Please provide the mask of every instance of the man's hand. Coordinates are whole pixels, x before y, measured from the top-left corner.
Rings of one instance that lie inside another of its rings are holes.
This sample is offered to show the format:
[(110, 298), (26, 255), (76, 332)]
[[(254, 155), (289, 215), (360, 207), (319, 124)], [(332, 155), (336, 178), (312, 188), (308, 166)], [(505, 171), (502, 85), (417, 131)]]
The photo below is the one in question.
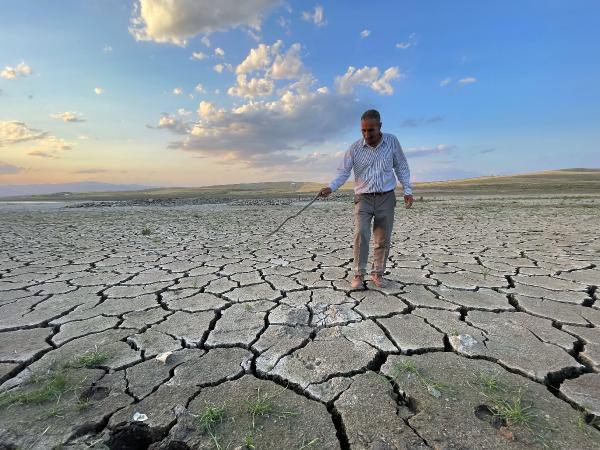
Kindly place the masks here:
[(404, 198), (405, 208), (411, 208), (413, 203), (413, 196), (411, 195), (404, 195)]
[(325, 197), (327, 197), (333, 192), (331, 188), (329, 187), (323, 187), (319, 192), (319, 197), (327, 198)]

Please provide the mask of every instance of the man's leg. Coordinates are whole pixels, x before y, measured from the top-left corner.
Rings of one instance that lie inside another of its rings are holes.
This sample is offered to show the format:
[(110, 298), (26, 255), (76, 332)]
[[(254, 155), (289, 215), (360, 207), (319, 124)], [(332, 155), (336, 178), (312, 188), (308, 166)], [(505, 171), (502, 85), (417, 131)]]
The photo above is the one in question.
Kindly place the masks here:
[(376, 200), (374, 214), (373, 228), (374, 252), (373, 263), (371, 273), (375, 272), (382, 276), (384, 275), (391, 246), (391, 237), (393, 229), (394, 211), (396, 200), (394, 192), (392, 192), (380, 197)]
[(369, 243), (371, 235), (371, 223), (373, 216), (373, 200), (367, 196), (361, 196), (359, 201), (354, 204), (354, 219), (355, 223), (353, 257), (354, 255), (354, 271), (355, 275), (365, 275), (368, 258), (369, 248)]

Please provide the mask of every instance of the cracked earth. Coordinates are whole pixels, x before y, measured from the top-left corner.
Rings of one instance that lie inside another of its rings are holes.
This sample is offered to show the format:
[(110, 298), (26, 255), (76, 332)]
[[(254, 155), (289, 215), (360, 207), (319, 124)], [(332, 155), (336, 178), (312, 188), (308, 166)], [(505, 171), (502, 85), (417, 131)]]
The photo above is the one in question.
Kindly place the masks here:
[(416, 203), (412, 210), (397, 209), (385, 288), (378, 289), (367, 280), (364, 290), (352, 290), (352, 202), (319, 201), (269, 239), (262, 238), (303, 205), (189, 205), (177, 207), (91, 208), (74, 209), (51, 206), (0, 207), (0, 449), (96, 448), (125, 449), (310, 449), (359, 449), (600, 448), (600, 235), (600, 198), (577, 200), (526, 198), (445, 199)]

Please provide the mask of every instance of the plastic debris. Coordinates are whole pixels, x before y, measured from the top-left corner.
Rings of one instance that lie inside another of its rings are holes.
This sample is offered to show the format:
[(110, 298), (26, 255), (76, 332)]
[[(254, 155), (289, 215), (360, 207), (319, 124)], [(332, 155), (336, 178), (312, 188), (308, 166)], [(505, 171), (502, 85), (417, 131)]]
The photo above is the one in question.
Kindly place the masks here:
[(133, 415), (133, 421), (140, 422), (146, 421), (148, 418), (146, 414), (140, 413), (136, 411)]
[(437, 398), (441, 397), (441, 393), (439, 390), (432, 386), (428, 386), (427, 389), (430, 394), (434, 397)]
[(165, 352), (157, 355), (155, 358), (157, 360), (165, 364), (167, 363), (167, 361), (172, 354), (174, 352), (170, 351), (169, 352)]
[(287, 266), (289, 263), (289, 261), (279, 258), (275, 258), (270, 260), (273, 266)]

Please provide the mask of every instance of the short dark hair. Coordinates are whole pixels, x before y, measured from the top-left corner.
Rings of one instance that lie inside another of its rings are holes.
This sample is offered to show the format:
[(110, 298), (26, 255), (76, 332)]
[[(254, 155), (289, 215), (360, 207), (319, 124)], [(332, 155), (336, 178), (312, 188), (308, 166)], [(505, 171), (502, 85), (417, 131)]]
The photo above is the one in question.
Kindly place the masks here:
[(371, 109), (364, 112), (361, 117), (361, 120), (376, 119), (379, 124), (381, 121), (380, 114), (377, 110), (373, 109)]

